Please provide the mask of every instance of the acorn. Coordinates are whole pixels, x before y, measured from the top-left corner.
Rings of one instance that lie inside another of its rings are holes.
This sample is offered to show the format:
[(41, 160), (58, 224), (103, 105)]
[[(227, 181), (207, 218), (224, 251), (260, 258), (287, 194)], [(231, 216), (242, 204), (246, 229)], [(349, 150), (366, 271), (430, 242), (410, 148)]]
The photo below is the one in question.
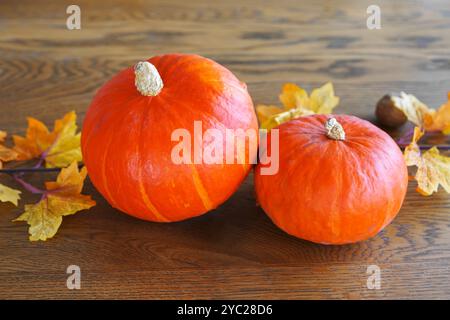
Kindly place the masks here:
[(381, 98), (376, 105), (376, 109), (375, 113), (378, 121), (381, 125), (392, 128), (397, 128), (403, 125), (407, 120), (407, 118), (403, 111), (396, 107), (392, 98), (395, 94), (387, 94)]

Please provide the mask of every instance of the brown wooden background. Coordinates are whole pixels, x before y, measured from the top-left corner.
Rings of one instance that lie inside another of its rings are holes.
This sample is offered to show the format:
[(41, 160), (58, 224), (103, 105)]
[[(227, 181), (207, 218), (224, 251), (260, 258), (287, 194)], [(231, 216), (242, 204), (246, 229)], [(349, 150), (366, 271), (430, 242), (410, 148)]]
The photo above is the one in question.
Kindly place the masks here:
[[(203, 1), (162, 0), (156, 1), (75, 1), (82, 9), (82, 30), (66, 30), (66, 8), (72, 1), (19, 1), (1, 0), (0, 5), (0, 128), (11, 133), (23, 133), (27, 116), (34, 116), (51, 125), (54, 119), (71, 110), (77, 110), (80, 125), (86, 109), (97, 88), (117, 71), (151, 55), (173, 52), (197, 53), (216, 60), (229, 68), (248, 85), (255, 103), (275, 103), (282, 83), (292, 81), (310, 88), (332, 80), (342, 101), (336, 112), (354, 114), (372, 121), (375, 102), (385, 93), (403, 90), (413, 93), (431, 106), (437, 107), (443, 102), (450, 87), (450, 8), (447, 1), (375, 1), (382, 8), (382, 30), (370, 31), (366, 28), (366, 8), (374, 1), (296, 1), (292, 0), (260, 1), (253, 0)], [(10, 221), (22, 211), (8, 204), (0, 203), (0, 298), (280, 298), (446, 298), (450, 298), (450, 197), (442, 191), (426, 199), (415, 192), (412, 182), (404, 206), (393, 224), (376, 237), (366, 242), (343, 246), (322, 246), (295, 239), (278, 230), (255, 204), (251, 175), (235, 195), (217, 210), (199, 218), (172, 224), (153, 224), (133, 219), (111, 208), (88, 182), (85, 192), (93, 195), (99, 204), (93, 209), (65, 218), (57, 237), (46, 242), (30, 243), (27, 239), (27, 225)], [(82, 274), (82, 290), (67, 290), (65, 269), (71, 264), (80, 265)], [(371, 264), (380, 265), (382, 272), (382, 290), (367, 290), (366, 267)], [(36, 183), (51, 178), (51, 174), (35, 174), (30, 178)], [(22, 203), (30, 202), (34, 198), (24, 193)], [(1, 183), (11, 183), (8, 176), (0, 175)], [(449, 142), (439, 139), (433, 142)]]

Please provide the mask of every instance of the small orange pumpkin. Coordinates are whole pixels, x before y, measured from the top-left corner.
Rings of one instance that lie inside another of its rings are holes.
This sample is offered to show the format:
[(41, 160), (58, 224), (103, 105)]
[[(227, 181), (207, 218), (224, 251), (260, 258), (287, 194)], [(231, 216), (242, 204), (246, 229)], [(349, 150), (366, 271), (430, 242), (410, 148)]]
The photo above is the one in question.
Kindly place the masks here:
[[(100, 88), (88, 110), (83, 124), (81, 141), (83, 158), (93, 184), (111, 205), (129, 214), (142, 219), (161, 222), (177, 221), (197, 216), (217, 207), (232, 195), (247, 175), (251, 167), (251, 160), (244, 163), (218, 164), (190, 163), (175, 164), (171, 156), (173, 146), (172, 135), (175, 129), (185, 128), (194, 136), (194, 121), (201, 121), (203, 132), (212, 128), (224, 134), (226, 129), (252, 129), (257, 132), (258, 127), (252, 101), (245, 86), (228, 69), (209, 59), (195, 55), (169, 54), (154, 57), (122, 71)], [(247, 143), (244, 151), (248, 160), (256, 157), (256, 151), (251, 154)]]
[[(370, 123), (353, 116), (341, 115), (312, 115), (287, 122), (279, 126), (279, 171), (274, 175), (261, 175), (262, 164), (258, 164), (255, 173), (255, 185), (258, 202), (274, 223), (286, 232), (297, 237), (322, 244), (345, 244), (364, 240), (375, 235), (393, 220), (400, 208), (406, 194), (408, 179), (407, 169), (400, 149), (389, 135)], [(269, 154), (272, 148), (269, 132), (268, 143)]]

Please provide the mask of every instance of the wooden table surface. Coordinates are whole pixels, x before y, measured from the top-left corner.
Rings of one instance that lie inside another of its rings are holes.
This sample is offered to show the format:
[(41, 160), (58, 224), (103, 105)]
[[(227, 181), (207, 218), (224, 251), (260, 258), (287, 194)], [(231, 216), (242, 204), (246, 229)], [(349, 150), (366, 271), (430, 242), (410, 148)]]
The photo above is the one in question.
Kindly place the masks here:
[[(450, 8), (447, 1), (376, 1), (381, 8), (382, 30), (367, 30), (366, 25), (366, 9), (374, 1), (297, 1), (293, 0), (259, 1), (254, 0), (198, 1), (164, 0), (152, 1), (75, 1), (81, 7), (82, 29), (70, 31), (66, 29), (66, 1), (25, 1), (1, 0), (0, 8), (0, 129), (23, 134), (27, 116), (34, 116), (49, 124), (70, 110), (76, 110), (81, 124), (86, 110), (96, 90), (109, 78), (121, 69), (153, 55), (173, 52), (196, 53), (213, 59), (229, 68), (247, 85), (255, 103), (276, 103), (281, 84), (293, 81), (309, 89), (331, 80), (342, 102), (335, 112), (353, 114), (372, 121), (375, 102), (385, 93), (403, 90), (414, 94), (431, 106), (437, 107), (445, 101), (450, 85)], [(317, 245), (288, 236), (274, 226), (255, 201), (251, 174), (234, 196), (219, 208), (201, 217), (180, 223), (160, 224), (146, 222), (131, 218), (110, 207), (90, 183), (86, 184), (85, 193), (92, 194), (98, 204), (90, 210), (65, 218), (58, 234), (47, 242), (28, 242), (26, 223), (11, 223), (22, 210), (9, 204), (0, 203), (0, 298), (148, 298), (152, 299), (253, 298), (329, 298), (333, 299), (414, 298), (450, 298), (450, 196), (441, 190), (431, 197), (420, 197), (411, 181), (403, 208), (393, 223), (373, 239), (352, 245), (338, 246)], [(66, 285), (66, 268), (73, 264), (81, 267), (81, 290), (67, 290)], [(381, 267), (381, 290), (369, 290), (366, 285), (368, 266), (373, 264)], [(30, 178), (37, 183), (54, 178), (53, 174), (33, 174)], [(36, 199), (23, 193), (23, 204)], [(1, 183), (12, 183), (8, 176), (0, 175)]]

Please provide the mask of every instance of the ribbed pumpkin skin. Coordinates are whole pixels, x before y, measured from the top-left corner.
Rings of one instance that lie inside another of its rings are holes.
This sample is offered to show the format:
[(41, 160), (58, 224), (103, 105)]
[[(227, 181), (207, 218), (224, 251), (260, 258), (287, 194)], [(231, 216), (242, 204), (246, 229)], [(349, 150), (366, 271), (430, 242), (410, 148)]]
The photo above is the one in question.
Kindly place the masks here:
[[(172, 148), (179, 142), (171, 141), (171, 133), (178, 128), (187, 128), (193, 137), (194, 121), (202, 121), (203, 132), (209, 128), (216, 128), (225, 135), (225, 128), (234, 129), (258, 129), (257, 121), (252, 101), (244, 85), (229, 70), (211, 60), (195, 55), (170, 54), (151, 58), (147, 60), (157, 68), (165, 86), (156, 97), (143, 96), (137, 91), (134, 83), (135, 75), (132, 67), (122, 71), (102, 86), (95, 96), (87, 112), (83, 125), (81, 141), (84, 161), (93, 184), (112, 206), (122, 211), (139, 218), (152, 221), (165, 222), (177, 221), (200, 215), (218, 206), (232, 195), (247, 175), (251, 167), (247, 160), (245, 164), (174, 164), (171, 158)], [(250, 159), (256, 155), (248, 155), (248, 146), (246, 152)]]
[(346, 134), (346, 141), (333, 140), (327, 137), (324, 124), (331, 115), (314, 115), (290, 121), (279, 126), (279, 172), (274, 175), (261, 175), (261, 165), (256, 166), (255, 177), (255, 185), (258, 202), (274, 223), (287, 233), (303, 239), (323, 244), (343, 244), (357, 242), (374, 236), (393, 220), (400, 209), (406, 193), (408, 180), (407, 169), (400, 149), (388, 134), (366, 121), (353, 116), (339, 115), (334, 116), (343, 127)]

